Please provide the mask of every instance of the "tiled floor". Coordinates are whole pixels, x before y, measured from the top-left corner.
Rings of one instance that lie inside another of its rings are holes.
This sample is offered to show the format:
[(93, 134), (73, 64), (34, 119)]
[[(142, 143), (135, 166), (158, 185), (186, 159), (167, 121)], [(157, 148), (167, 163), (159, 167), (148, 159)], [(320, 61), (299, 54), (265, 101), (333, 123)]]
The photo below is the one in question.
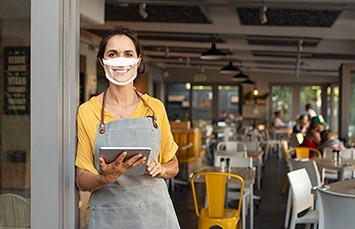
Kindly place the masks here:
[[(284, 228), (284, 222), (287, 194), (288, 193), (282, 194), (282, 186), (286, 175), (287, 169), (283, 159), (279, 159), (275, 156), (271, 156), (265, 163), (263, 174), (262, 186), (261, 190), (256, 190), (254, 194), (261, 196), (262, 198), (261, 202), (257, 202), (254, 217), (254, 229), (280, 229)], [(197, 219), (194, 210), (190, 187), (184, 186), (171, 193), (174, 204), (180, 223), (182, 229), (193, 229), (197, 228)], [(302, 227), (298, 226), (297, 228), (303, 228), (303, 224)], [(249, 221), (248, 223), (248, 229), (249, 227)]]

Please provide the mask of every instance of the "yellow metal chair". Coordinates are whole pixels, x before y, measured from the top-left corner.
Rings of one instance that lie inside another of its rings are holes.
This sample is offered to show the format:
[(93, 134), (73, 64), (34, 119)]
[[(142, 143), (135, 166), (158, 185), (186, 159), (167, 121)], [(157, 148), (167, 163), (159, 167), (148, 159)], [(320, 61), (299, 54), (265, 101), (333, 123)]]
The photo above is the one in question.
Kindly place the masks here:
[[(243, 196), (244, 188), (244, 182), (243, 178), (235, 174), (226, 173), (218, 172), (201, 172), (193, 175), (190, 180), (192, 191), (193, 198), (194, 202), (195, 212), (198, 218), (198, 229), (207, 229), (213, 226), (218, 226), (224, 229), (236, 229), (238, 224), (241, 229), (240, 216)], [(231, 183), (240, 182), (240, 192), (236, 195), (239, 195), (239, 199), (237, 208), (233, 208), (225, 207), (226, 199), (226, 193), (227, 183)], [(195, 183), (199, 181), (196, 180), (205, 181), (206, 193), (206, 199), (207, 203), (205, 203), (204, 207), (199, 208), (201, 204), (199, 205), (195, 187)]]
[(188, 180), (189, 174), (196, 170), (202, 163), (202, 159), (204, 156), (204, 150), (202, 147), (202, 137), (199, 129), (195, 128), (196, 129), (187, 129), (173, 130), (173, 136), (175, 141), (179, 147), (176, 153), (177, 158), (179, 163), (180, 172), (176, 178), (171, 178), (171, 190), (174, 190), (175, 184), (183, 185), (187, 185), (189, 184)]
[[(289, 160), (289, 154), (288, 156), (289, 151), (288, 142), (285, 140), (281, 140), (281, 145), (282, 151), (283, 149), (285, 163), (288, 169), (288, 173), (290, 171)], [(286, 193), (286, 191), (288, 187), (288, 185), (289, 185), (287, 176), (285, 176), (284, 182), (282, 188), (282, 193)]]
[(295, 158), (301, 158), (299, 159), (306, 158), (310, 158), (310, 154), (313, 154), (313, 156), (316, 156), (320, 158), (322, 157), (322, 155), (320, 151), (318, 149), (310, 147), (294, 147), (290, 149), (289, 149), (287, 153), (288, 155), (289, 156), (295, 153)]

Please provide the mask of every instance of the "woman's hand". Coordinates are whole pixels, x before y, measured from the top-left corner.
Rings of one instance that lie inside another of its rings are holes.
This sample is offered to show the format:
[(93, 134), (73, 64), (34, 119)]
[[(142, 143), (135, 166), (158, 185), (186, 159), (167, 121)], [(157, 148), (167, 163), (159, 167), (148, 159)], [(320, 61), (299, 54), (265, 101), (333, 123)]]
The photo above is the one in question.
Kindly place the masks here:
[(166, 168), (161, 165), (157, 160), (149, 159), (148, 158), (146, 173), (154, 177), (158, 176), (159, 177), (163, 177), (166, 172)]
[(138, 166), (144, 164), (146, 157), (144, 157), (139, 153), (130, 158), (126, 160), (124, 160), (124, 159), (128, 152), (124, 152), (120, 154), (120, 155), (116, 160), (108, 164), (106, 164), (104, 158), (100, 157), (99, 158), (100, 171), (104, 180), (107, 184), (115, 182), (116, 180), (128, 170), (130, 169)]

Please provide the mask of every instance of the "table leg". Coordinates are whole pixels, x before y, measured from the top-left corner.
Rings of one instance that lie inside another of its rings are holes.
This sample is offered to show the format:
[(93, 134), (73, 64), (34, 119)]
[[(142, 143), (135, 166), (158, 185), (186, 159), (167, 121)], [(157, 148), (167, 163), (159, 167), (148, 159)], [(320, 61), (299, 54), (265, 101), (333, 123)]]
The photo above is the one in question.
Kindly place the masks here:
[(260, 190), (261, 186), (261, 180), (262, 164), (262, 158), (258, 158), (257, 171), (257, 189)]
[(344, 179), (344, 171), (338, 171), (338, 181), (343, 181)]
[(250, 209), (250, 229), (253, 229), (253, 225), (254, 213), (254, 200), (253, 189), (253, 185), (250, 185), (250, 206), (251, 204)]

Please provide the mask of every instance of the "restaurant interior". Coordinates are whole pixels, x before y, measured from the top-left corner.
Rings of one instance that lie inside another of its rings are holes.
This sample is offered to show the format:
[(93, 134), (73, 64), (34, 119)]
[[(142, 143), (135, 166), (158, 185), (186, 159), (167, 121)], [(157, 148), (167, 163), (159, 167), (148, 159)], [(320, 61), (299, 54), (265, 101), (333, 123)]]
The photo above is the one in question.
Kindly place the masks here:
[[(106, 89), (108, 83), (96, 59), (96, 55), (101, 36), (117, 25), (129, 27), (137, 33), (143, 48), (146, 72), (135, 80), (137, 90), (160, 99), (165, 105), (174, 139), (179, 147), (176, 154), (179, 162), (179, 174), (166, 182), (182, 229), (205, 228), (239, 228), (248, 229), (303, 228), (310, 224), (314, 228), (353, 228), (355, 195), (355, 110), (351, 108), (355, 101), (355, 1), (351, 0), (191, 0), (97, 0), (80, 2), (80, 104)], [(0, 204), (11, 200), (1, 194), (9, 193), (19, 195), (26, 204), (25, 212), (30, 213), (30, 177), (29, 142), (24, 146), (25, 150), (8, 150), (13, 146), (6, 143), (12, 134), (2, 135), (1, 146)], [(312, 123), (317, 123), (324, 128), (332, 131), (343, 147), (333, 148), (329, 146), (321, 149), (302, 145), (308, 137)], [(91, 194), (87, 192), (79, 192), (79, 229), (87, 228), (86, 207)], [(309, 115), (305, 104), (311, 104), (316, 114), (311, 116), (304, 131), (295, 131), (300, 115)], [(4, 111), (1, 115), (2, 123), (12, 119), (11, 114), (27, 122), (30, 114), (20, 115)], [(2, 125), (2, 132), (9, 131), (23, 123), (10, 121), (13, 125)], [(281, 111), (282, 126), (274, 126), (276, 111)], [(12, 19), (0, 17), (0, 26), (6, 31), (6, 21), (12, 23)], [(0, 214), (0, 229), (5, 223), (5, 218), (10, 216)], [(0, 3), (0, 12), (11, 6)], [(30, 226), (29, 219), (16, 219)], [(231, 181), (235, 174), (241, 180)], [(0, 39), (0, 48), (5, 47)], [(21, 6), (10, 5), (15, 9)]]

